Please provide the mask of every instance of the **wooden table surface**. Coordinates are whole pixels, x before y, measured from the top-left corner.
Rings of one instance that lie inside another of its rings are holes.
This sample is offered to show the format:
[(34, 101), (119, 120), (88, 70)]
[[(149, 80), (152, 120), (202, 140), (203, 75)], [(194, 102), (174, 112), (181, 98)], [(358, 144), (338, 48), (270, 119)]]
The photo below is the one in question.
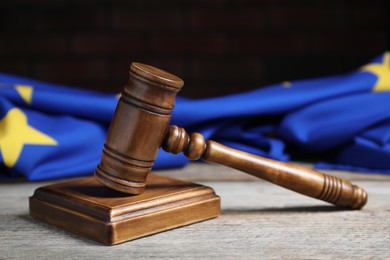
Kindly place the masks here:
[(28, 197), (32, 195), (36, 188), (47, 184), (50, 182), (31, 183), (20, 180), (0, 183), (0, 259), (140, 259), (147, 258), (170, 259), (390, 259), (390, 176), (330, 171), (325, 172), (350, 180), (366, 189), (369, 195), (368, 204), (360, 211), (342, 210), (320, 201), (300, 195), (242, 173), (220, 166), (194, 163), (184, 169), (154, 172), (159, 174), (196, 182), (212, 187), (222, 199), (222, 214), (219, 218), (161, 233), (114, 246), (105, 246), (32, 219), (28, 216)]

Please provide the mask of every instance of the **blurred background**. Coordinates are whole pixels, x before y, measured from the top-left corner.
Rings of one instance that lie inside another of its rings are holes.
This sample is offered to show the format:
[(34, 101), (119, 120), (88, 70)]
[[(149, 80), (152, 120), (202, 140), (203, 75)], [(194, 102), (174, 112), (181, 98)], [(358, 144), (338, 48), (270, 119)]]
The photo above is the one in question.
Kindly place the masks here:
[(342, 73), (358, 68), (372, 58), (390, 48), (389, 15), (388, 1), (353, 1), (253, 0), (143, 0), (132, 1), (116, 0), (79, 1), (53, 0), (0, 0), (0, 71), (56, 83), (108, 92), (119, 92), (127, 80), (130, 61), (136, 61), (153, 65), (182, 77), (186, 81), (181, 96), (199, 98), (236, 93), (287, 80), (310, 78)]

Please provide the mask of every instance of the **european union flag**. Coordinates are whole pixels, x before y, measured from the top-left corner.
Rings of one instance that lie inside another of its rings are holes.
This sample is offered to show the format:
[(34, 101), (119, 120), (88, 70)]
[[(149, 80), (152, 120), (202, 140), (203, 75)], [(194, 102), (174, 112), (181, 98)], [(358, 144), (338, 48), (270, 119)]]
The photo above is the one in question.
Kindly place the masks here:
[[(354, 72), (337, 76), (299, 81), (285, 82), (248, 92), (229, 96), (196, 100), (178, 97), (171, 122), (186, 128), (188, 132), (197, 131), (203, 133), (206, 138), (215, 140), (229, 146), (256, 154), (280, 160), (288, 160), (296, 156), (327, 155), (327, 161), (318, 163), (317, 168), (329, 168), (386, 173), (390, 173), (390, 91), (390, 53), (385, 53)], [(117, 102), (118, 96), (64, 87), (0, 73), (0, 145), (2, 173), (11, 176), (24, 175), (30, 180), (39, 180), (92, 174), (100, 158), (106, 132)], [(183, 166), (189, 161), (182, 155), (174, 156), (160, 151), (154, 168), (178, 167)]]

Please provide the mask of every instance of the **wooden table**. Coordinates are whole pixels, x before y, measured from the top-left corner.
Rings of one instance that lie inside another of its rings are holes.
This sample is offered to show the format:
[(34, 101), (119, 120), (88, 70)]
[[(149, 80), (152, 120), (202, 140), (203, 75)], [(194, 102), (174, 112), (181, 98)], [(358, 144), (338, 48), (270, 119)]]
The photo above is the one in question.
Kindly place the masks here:
[(214, 188), (222, 201), (222, 214), (219, 218), (165, 232), (114, 246), (105, 246), (32, 219), (28, 216), (28, 198), (37, 187), (48, 184), (48, 182), (30, 183), (24, 181), (0, 182), (0, 259), (139, 259), (143, 258), (174, 259), (313, 259), (390, 259), (390, 176), (330, 171), (328, 173), (350, 180), (366, 189), (369, 195), (368, 204), (360, 211), (342, 210), (320, 201), (303, 196), (222, 166), (194, 163), (184, 169), (154, 172), (159, 174), (201, 183)]

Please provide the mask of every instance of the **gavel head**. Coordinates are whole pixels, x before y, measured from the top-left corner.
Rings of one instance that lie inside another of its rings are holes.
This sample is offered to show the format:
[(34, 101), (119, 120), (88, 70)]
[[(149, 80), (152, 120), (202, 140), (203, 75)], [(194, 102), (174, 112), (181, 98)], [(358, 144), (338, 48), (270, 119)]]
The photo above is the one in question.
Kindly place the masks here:
[(151, 170), (160, 147), (164, 139), (170, 120), (175, 101), (176, 96), (182, 87), (184, 83), (181, 79), (171, 74), (151, 66), (138, 63), (132, 63), (130, 69), (130, 76), (128, 81), (123, 90), (108, 131), (101, 160), (94, 173), (95, 177), (103, 184), (113, 189), (130, 194), (139, 194), (144, 191), (146, 178), (148, 174)]

